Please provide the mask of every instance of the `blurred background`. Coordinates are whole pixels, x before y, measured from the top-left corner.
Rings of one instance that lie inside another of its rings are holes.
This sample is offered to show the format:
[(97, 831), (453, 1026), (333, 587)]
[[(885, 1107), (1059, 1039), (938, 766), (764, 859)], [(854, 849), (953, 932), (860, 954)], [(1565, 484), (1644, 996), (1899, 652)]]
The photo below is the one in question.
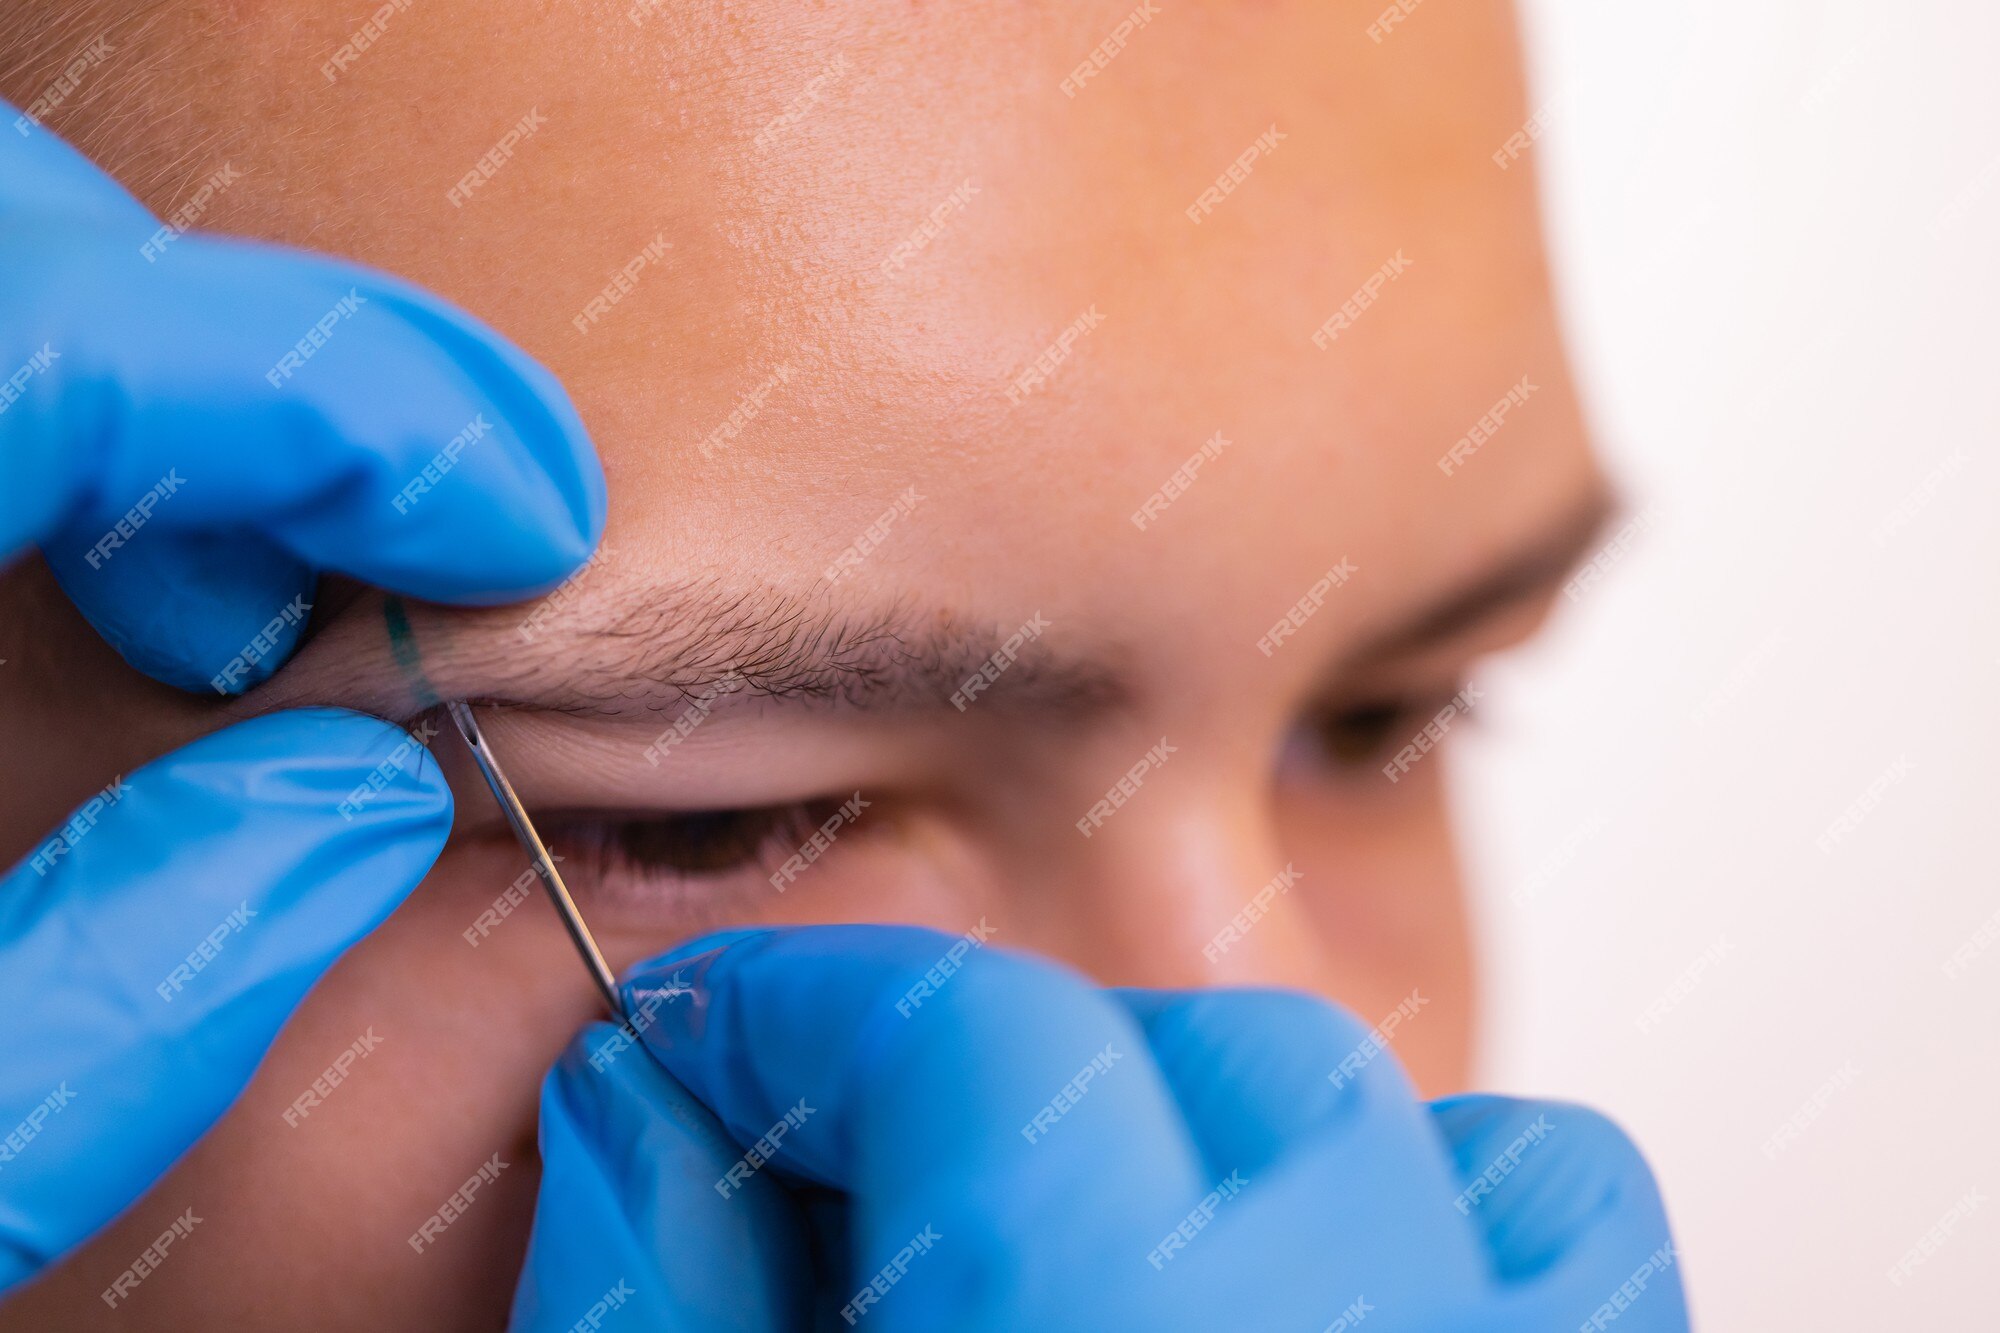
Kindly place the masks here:
[(1573, 347), (1605, 455), (1645, 526), (1639, 541), (1566, 608), (1547, 641), (1487, 672), (1497, 708), (1460, 753), (1467, 840), (1487, 936), (1486, 1080), (1504, 1089), (1576, 1097), (1611, 1107), (1645, 1143), (1665, 1179), (1701, 1326), (1716, 1330), (1995, 1328), (1990, 1283), (2000, 1245), (2000, 859), (1995, 846), (2000, 675), (2000, 335), (2000, 80), (2000, 7), (1960, 0), (1896, 7), (1827, 0), (1613, 7), (1590, 0), (1523, 0), (1542, 135), (1535, 144)]

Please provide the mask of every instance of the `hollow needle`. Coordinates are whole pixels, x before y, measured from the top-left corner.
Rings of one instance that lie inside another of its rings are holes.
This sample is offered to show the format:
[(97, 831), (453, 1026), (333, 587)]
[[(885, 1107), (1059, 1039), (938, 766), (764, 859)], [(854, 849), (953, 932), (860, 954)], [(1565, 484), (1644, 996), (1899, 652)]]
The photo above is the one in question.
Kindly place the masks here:
[(484, 738), (469, 706), (462, 700), (448, 700), (447, 709), (519, 842), (529, 855), (532, 865), (612, 1015), (622, 1022), (629, 1019), (613, 975), (546, 848)]

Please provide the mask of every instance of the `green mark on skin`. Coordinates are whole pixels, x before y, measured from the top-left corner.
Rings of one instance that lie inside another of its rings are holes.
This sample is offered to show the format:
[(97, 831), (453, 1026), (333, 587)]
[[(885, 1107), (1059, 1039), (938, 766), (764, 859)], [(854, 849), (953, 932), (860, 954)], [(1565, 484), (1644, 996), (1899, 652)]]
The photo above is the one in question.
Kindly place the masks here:
[(438, 706), (442, 701), (429, 681), (422, 665), (421, 656), (407, 613), (399, 596), (391, 595), (384, 600), (383, 611), (390, 650), (394, 660), (401, 670), (420, 707), (426, 710)]

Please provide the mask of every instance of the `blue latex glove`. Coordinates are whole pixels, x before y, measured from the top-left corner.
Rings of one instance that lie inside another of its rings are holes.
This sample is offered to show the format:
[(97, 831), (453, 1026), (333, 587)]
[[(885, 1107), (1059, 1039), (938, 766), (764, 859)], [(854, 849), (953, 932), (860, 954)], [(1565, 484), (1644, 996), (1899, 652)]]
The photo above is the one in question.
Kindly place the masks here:
[[(159, 245), (159, 225), (124, 191), (45, 131), (0, 133), (0, 561), (37, 542), (78, 606), (131, 663), (189, 689), (241, 689), (276, 670), (304, 628), (284, 611), (330, 569), (434, 601), (479, 602), (532, 595), (573, 572), (599, 538), (604, 505), (602, 476), (576, 415), (549, 374), (467, 316), (404, 284), (307, 254), (189, 234)], [(303, 709), (233, 726), (140, 769), (93, 798), (0, 882), (0, 1011), (8, 1028), (0, 1072), (0, 1292), (93, 1233), (141, 1193), (236, 1097), (276, 1032), (317, 977), (415, 887), (444, 843), (451, 795), (421, 746), (395, 727), (347, 712)], [(472, 422), (484, 423), (446, 465), (442, 450)]]
[[(302, 995), (348, 946), (375, 927), (421, 879), (444, 844), (451, 820), (452, 794), (425, 750), (397, 727), (344, 710), (295, 710), (238, 723), (139, 769), (85, 807), (0, 883), (0, 1009), (8, 1027), (0, 1082), (0, 1292), (28, 1277), (100, 1228), (147, 1188), (233, 1102)], [(340, 814), (340, 803), (379, 772), (389, 780), (353, 820)]]
[[(1479, 1097), (1424, 1104), (1362, 1025), (1332, 1006), (1295, 994), (1257, 991), (1105, 992), (1048, 963), (990, 948), (957, 950), (956, 971), (939, 967), (956, 941), (919, 929), (859, 926), (738, 933), (698, 942), (644, 969), (627, 991), (646, 1019), (640, 1040), (670, 1078), (600, 1029), (553, 1072), (545, 1101), (543, 1199), (515, 1310), (515, 1333), (566, 1330), (613, 1289), (635, 1328), (1014, 1329), (1616, 1330), (1655, 1333), (1688, 1327), (1677, 1257), (1651, 1175), (1628, 1139), (1601, 1117), (1576, 1107)], [(819, 1271), (795, 1257), (810, 1242), (823, 1256)]]
[(584, 562), (603, 528), (604, 479), (578, 417), (549, 372), (466, 314), (404, 282), (322, 257), (223, 237), (186, 234), (160, 246), (161, 225), (119, 186), (46, 131), (0, 134), (0, 561), (37, 542), (67, 594), (131, 664), (183, 689), (235, 693), (269, 676), (297, 644), (318, 573), (333, 570), (399, 593), (460, 605), (513, 600), (551, 588)]

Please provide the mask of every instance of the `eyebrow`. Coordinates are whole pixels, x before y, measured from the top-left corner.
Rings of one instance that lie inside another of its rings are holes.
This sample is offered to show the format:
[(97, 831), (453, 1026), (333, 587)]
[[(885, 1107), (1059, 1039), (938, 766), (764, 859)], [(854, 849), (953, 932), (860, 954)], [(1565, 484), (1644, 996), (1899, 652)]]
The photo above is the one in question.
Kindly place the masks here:
[(732, 693), (790, 702), (884, 711), (942, 706), (983, 672), (994, 676), (989, 697), (1062, 712), (1106, 711), (1131, 699), (1131, 678), (1114, 653), (1069, 657), (1043, 642), (1042, 632), (1064, 628), (1038, 614), (1021, 626), (976, 625), (944, 611), (925, 613), (908, 597), (862, 610), (837, 604), (825, 587), (804, 593), (742, 588), (703, 580), (643, 589), (612, 604), (609, 617), (595, 623), (565, 616), (563, 650), (571, 655), (565, 680), (531, 699), (481, 696), (479, 702), (526, 705), (556, 711), (595, 712), (655, 700), (663, 692), (682, 703)]
[(1349, 654), (1349, 661), (1355, 663), (1415, 654), (1448, 642), (1509, 609), (1553, 592), (1623, 508), (1616, 496), (1600, 478), (1524, 545), (1495, 562), (1488, 569), (1386, 629), (1375, 632)]
[[(558, 712), (603, 713), (635, 707), (661, 711), (730, 693), (800, 704), (883, 711), (937, 709), (984, 671), (995, 678), (976, 698), (1017, 708), (1081, 715), (1107, 712), (1129, 703), (1137, 689), (1124, 655), (1107, 648), (1070, 656), (1054, 648), (1028, 627), (975, 625), (944, 611), (925, 611), (909, 598), (862, 610), (838, 604), (825, 587), (804, 593), (754, 589), (703, 579), (577, 599), (550, 628), (568, 658), (561, 681), (549, 681), (545, 663), (522, 674), (535, 680), (534, 688), (476, 694), (473, 702)], [(1349, 666), (1422, 651), (1455, 638), (1515, 605), (1552, 592), (1619, 508), (1600, 482), (1518, 549), (1499, 558), (1484, 571), (1359, 645), (1344, 658)]]

